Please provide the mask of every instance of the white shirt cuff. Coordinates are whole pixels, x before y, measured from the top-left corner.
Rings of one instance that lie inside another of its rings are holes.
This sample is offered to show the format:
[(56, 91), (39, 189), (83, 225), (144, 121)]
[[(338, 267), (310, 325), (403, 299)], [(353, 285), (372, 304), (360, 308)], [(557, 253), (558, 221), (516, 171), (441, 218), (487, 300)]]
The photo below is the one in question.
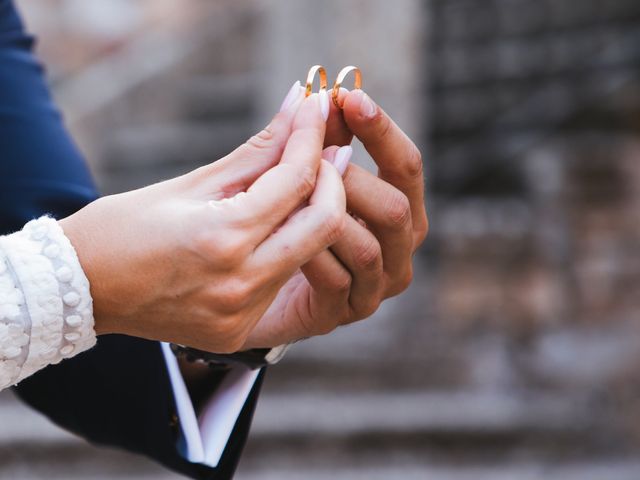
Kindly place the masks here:
[(245, 404), (259, 374), (260, 370), (252, 370), (239, 366), (234, 366), (226, 375), (216, 390), (205, 403), (200, 416), (196, 418), (196, 413), (178, 364), (177, 360), (171, 351), (169, 344), (161, 343), (173, 391), (182, 435), (180, 443), (182, 455), (190, 462), (202, 464), (214, 468), (218, 465), (242, 409)]

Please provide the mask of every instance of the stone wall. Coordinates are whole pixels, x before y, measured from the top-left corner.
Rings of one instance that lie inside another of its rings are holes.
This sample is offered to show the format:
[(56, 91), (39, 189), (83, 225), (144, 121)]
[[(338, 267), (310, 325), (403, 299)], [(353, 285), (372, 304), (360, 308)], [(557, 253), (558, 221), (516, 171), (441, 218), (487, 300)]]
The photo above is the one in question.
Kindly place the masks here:
[[(638, 139), (640, 39), (640, 5), (629, 1), (599, 2), (488, 1), (432, 1), (434, 22), (431, 45), (431, 116), (430, 144), (433, 154), (429, 166), (435, 213), (432, 241), (444, 278), (436, 298), (443, 318), (504, 324), (513, 328), (535, 328), (568, 323), (600, 323), (633, 318), (639, 304), (635, 296), (640, 280), (633, 258), (638, 239), (637, 211)], [(482, 277), (493, 279), (482, 286)]]
[(461, 356), (466, 382), (499, 391), (543, 392), (565, 401), (576, 394), (588, 411), (585, 433), (566, 451), (555, 445), (568, 458), (588, 459), (635, 455), (638, 450), (635, 393), (640, 384), (637, 367), (640, 276), (637, 255), (640, 244), (640, 226), (638, 222), (640, 83), (640, 4), (630, 1), (526, 1), (433, 0), (430, 51), (431, 157), (428, 163), (433, 232), (423, 260), (433, 267), (430, 294), (434, 312), (429, 318)]

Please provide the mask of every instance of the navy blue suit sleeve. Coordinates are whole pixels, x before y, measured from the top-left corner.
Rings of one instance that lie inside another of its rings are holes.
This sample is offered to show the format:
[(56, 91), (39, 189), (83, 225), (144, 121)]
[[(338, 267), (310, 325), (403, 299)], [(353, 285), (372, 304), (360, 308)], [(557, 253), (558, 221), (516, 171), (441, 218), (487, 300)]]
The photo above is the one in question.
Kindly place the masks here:
[(0, 214), (6, 227), (19, 228), (20, 221), (40, 215), (45, 211), (65, 214), (95, 198), (97, 194), (89, 172), (81, 156), (65, 131), (59, 114), (52, 102), (45, 83), (41, 66), (32, 54), (33, 37), (25, 34), (11, 2), (0, 0), (0, 205)]
[[(228, 479), (232, 476), (248, 432), (262, 377), (256, 384), (236, 425), (219, 467), (214, 469), (188, 463), (178, 453), (176, 448), (177, 428), (174, 421), (175, 407), (170, 383), (160, 345), (156, 342), (115, 335), (99, 339), (97, 347), (76, 357), (45, 369), (19, 384), (15, 390), (21, 398), (60, 425), (95, 443), (115, 446), (146, 455), (174, 470), (196, 479)], [(26, 34), (11, 1), (0, 0), (0, 234), (19, 230), (29, 219), (48, 213), (58, 218), (69, 215), (97, 197), (97, 193), (86, 164), (66, 132), (59, 114), (51, 99), (41, 67), (32, 52), (33, 38)]]

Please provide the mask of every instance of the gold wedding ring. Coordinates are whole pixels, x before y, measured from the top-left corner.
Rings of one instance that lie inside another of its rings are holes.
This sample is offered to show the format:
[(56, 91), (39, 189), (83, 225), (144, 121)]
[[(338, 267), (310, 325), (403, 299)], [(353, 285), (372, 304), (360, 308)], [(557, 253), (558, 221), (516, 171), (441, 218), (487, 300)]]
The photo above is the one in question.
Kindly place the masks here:
[(320, 88), (326, 90), (328, 86), (327, 75), (326, 70), (323, 66), (319, 65), (314, 65), (309, 71), (306, 82), (306, 92), (305, 96), (307, 97), (311, 95), (313, 91), (313, 85), (316, 75), (319, 74)]
[(332, 98), (334, 103), (338, 108), (342, 108), (342, 105), (339, 104), (339, 95), (342, 84), (345, 80), (349, 73), (354, 72), (355, 79), (354, 80), (354, 89), (362, 89), (362, 75), (361, 71), (358, 67), (352, 66), (348, 66), (343, 68), (338, 75), (332, 91)]
[[(341, 70), (337, 77), (332, 90), (332, 97), (334, 104), (339, 108), (343, 108), (339, 103), (339, 97), (340, 89), (346, 78), (350, 73), (354, 72), (354, 89), (362, 89), (362, 74), (360, 69), (355, 66), (347, 66)], [(316, 76), (319, 75), (320, 89), (326, 90), (328, 86), (326, 69), (320, 65), (315, 65), (309, 70), (306, 81), (306, 97), (310, 96), (313, 92), (313, 86)]]

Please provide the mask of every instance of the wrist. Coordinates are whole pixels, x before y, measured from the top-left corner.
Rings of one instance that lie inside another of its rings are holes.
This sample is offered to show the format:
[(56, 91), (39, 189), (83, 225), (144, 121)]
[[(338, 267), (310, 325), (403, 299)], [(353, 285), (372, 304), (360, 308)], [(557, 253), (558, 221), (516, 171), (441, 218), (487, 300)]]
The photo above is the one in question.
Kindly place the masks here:
[(90, 292), (93, 302), (94, 328), (97, 336), (112, 333), (119, 333), (115, 324), (104, 311), (102, 299), (100, 293), (100, 280), (98, 270), (96, 267), (97, 260), (95, 256), (96, 251), (95, 244), (89, 233), (91, 229), (89, 226), (83, 224), (81, 220), (83, 210), (63, 219), (58, 220), (58, 224), (76, 252), (80, 267), (88, 280)]

